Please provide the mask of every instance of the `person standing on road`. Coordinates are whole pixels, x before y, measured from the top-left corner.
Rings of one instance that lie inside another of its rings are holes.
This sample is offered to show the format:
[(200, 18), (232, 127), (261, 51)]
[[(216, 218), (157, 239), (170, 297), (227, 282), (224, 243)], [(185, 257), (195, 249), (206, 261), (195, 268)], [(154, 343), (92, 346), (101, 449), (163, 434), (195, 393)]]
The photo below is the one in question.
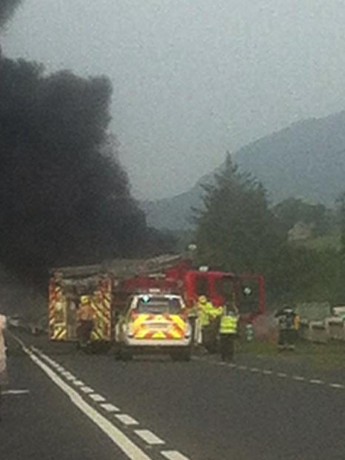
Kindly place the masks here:
[(275, 317), (278, 321), (279, 334), (278, 341), (278, 348), (281, 350), (287, 349), (288, 350), (294, 350), (297, 337), (298, 329), (299, 325), (298, 316), (292, 307), (286, 305), (275, 313)]
[[(7, 368), (6, 361), (6, 346), (5, 341), (4, 332), (6, 328), (6, 318), (4, 315), (0, 314), (0, 411), (1, 411), (1, 407), (2, 389), (4, 386), (8, 384)], [(0, 413), (0, 419), (1, 417), (1, 412)]]
[(93, 308), (92, 308), (90, 296), (83, 295), (85, 296), (81, 296), (80, 302), (80, 306), (78, 310), (78, 335), (79, 341), (81, 346), (86, 346), (90, 342), (91, 338), (92, 331), (94, 327), (95, 315)]
[(223, 309), (223, 313), (220, 322), (219, 334), (220, 338), (220, 352), (222, 361), (232, 361), (234, 356), (235, 343), (235, 339), (237, 335), (238, 329), (239, 316), (237, 308), (231, 304), (226, 304)]
[(216, 351), (217, 337), (218, 327), (216, 331), (214, 327), (218, 318), (222, 311), (221, 309), (213, 306), (212, 302), (208, 301), (207, 296), (201, 295), (198, 299), (197, 309), (198, 309), (200, 317), (200, 321), (202, 341), (202, 345), (211, 353)]

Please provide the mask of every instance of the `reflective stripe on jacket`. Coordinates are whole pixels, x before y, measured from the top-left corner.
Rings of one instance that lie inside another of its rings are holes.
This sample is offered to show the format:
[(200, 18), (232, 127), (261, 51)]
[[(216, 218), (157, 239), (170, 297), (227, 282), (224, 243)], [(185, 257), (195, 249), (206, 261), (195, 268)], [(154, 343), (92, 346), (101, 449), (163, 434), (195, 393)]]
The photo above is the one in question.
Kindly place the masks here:
[(220, 334), (237, 334), (238, 317), (233, 315), (229, 316), (225, 315), (221, 317), (220, 328)]

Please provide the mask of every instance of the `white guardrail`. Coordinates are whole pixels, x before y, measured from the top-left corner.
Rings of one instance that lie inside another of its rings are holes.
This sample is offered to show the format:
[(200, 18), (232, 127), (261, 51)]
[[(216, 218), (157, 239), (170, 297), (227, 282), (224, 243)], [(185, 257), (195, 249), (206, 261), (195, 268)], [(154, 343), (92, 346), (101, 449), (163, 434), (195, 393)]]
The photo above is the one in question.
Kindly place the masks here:
[(300, 331), (300, 337), (303, 339), (314, 342), (322, 343), (326, 343), (333, 340), (338, 341), (345, 341), (345, 323), (343, 318), (337, 317), (329, 317), (322, 320), (315, 321), (310, 321), (303, 319), (301, 320)]

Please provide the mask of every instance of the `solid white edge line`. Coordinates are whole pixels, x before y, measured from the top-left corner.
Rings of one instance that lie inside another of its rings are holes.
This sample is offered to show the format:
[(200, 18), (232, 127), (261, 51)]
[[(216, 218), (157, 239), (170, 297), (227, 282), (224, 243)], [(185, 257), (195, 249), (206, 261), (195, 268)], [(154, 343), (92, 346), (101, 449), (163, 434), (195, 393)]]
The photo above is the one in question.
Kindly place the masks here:
[(83, 399), (77, 392), (66, 383), (51, 369), (40, 359), (27, 349), (25, 351), (31, 359), (64, 393), (68, 395), (73, 404), (77, 407), (96, 425), (132, 460), (153, 460), (146, 455), (144, 451), (135, 444), (121, 431), (88, 404)]
[(180, 453), (180, 452), (172, 450), (168, 451), (161, 451), (162, 456), (163, 456), (169, 460), (190, 460), (185, 456)]
[(153, 433), (149, 430), (145, 430), (144, 429), (140, 430), (134, 430), (134, 434), (135, 433), (140, 437), (148, 444), (152, 445), (165, 444), (165, 441), (164, 441), (158, 437)]
[(130, 416), (126, 414), (115, 414), (115, 416), (119, 421), (125, 425), (129, 426), (130, 425), (139, 425), (139, 422)]

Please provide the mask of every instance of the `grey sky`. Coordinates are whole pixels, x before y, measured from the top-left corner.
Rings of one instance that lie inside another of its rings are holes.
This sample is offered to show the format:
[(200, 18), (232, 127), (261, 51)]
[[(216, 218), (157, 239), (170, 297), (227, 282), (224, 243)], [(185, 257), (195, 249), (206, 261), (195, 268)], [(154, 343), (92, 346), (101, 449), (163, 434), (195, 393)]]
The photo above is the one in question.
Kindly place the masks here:
[(129, 173), (133, 191), (137, 197), (157, 198), (177, 194), (189, 189), (200, 176), (211, 171), (223, 161), (226, 149), (232, 151), (249, 142), (303, 118), (321, 116), (344, 109), (345, 83), (345, 2), (340, 0), (62, 0), (25, 0), (8, 29), (3, 41), (5, 53), (13, 57), (24, 57), (45, 63), (49, 72), (66, 67), (82, 75), (107, 74), (114, 85), (112, 129), (121, 142), (121, 161)]

